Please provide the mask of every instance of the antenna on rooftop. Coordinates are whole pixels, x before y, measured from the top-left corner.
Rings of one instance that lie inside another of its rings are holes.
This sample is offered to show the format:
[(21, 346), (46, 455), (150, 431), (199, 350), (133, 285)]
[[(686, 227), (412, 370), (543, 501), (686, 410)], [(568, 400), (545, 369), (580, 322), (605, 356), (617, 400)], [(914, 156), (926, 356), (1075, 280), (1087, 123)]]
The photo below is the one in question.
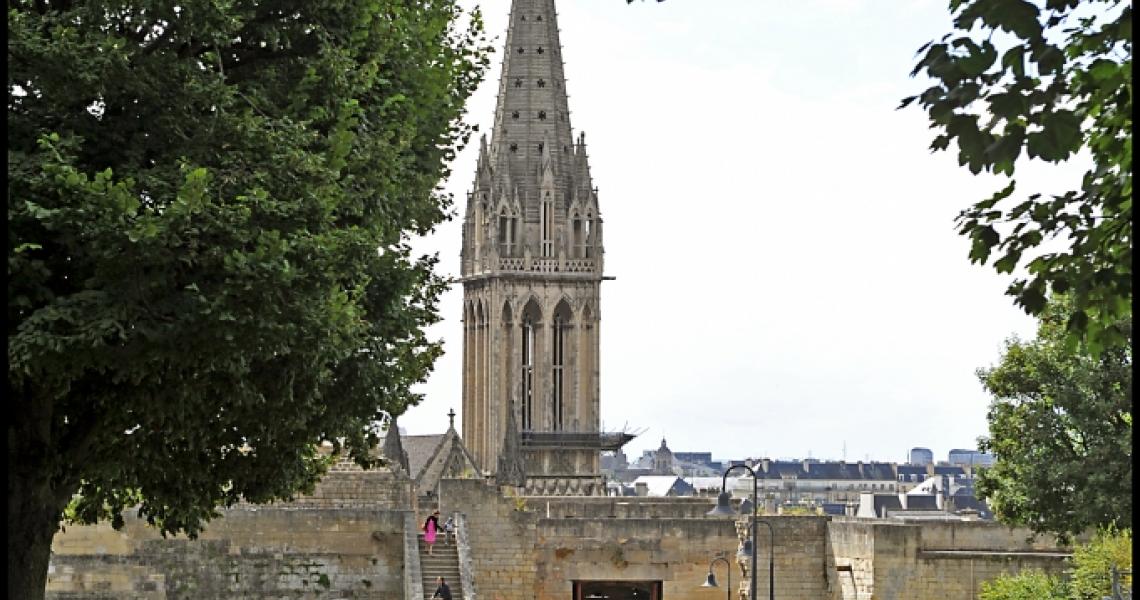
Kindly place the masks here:
[(846, 442), (845, 440), (843, 441), (842, 452), (843, 460), (846, 461), (847, 455), (847, 449)]

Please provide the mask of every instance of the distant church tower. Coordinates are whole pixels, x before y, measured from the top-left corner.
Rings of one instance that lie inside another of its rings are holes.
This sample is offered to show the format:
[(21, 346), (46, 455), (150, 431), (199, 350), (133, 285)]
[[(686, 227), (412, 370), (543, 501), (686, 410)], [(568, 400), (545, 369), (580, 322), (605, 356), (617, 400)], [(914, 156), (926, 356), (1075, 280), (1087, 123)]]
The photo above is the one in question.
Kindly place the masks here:
[(463, 440), (483, 470), (536, 494), (604, 494), (599, 465), (599, 450), (619, 448), (625, 438), (600, 433), (599, 386), (599, 295), (603, 272), (602, 222), (588, 164), (584, 133), (575, 140), (572, 134), (554, 0), (513, 0), (491, 139), (481, 138), (475, 180), (467, 199), (461, 256), (461, 272), (464, 289)]

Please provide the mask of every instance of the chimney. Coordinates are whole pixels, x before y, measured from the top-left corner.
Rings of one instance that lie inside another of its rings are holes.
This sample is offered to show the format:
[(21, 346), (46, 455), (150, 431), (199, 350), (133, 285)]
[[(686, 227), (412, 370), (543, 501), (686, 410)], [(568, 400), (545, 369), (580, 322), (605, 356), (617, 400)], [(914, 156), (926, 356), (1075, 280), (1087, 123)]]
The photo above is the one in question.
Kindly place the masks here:
[(769, 471), (770, 465), (770, 460), (767, 458), (763, 458), (761, 461), (762, 470), (766, 473)]
[(635, 482), (635, 490), (636, 496), (641, 497), (648, 497), (648, 487), (647, 483), (643, 482)]
[(805, 473), (808, 473), (810, 470), (810, 460), (806, 459), (802, 461), (802, 466)]

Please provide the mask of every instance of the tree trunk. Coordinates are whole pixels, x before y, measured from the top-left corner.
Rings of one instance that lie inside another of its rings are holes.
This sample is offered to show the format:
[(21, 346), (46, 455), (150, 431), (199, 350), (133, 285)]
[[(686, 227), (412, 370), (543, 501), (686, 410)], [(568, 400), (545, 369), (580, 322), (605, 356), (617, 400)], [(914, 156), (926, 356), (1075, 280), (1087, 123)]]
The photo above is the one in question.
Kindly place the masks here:
[(10, 462), (8, 508), (8, 599), (41, 600), (45, 597), (46, 581), (53, 537), (70, 494), (53, 489), (49, 477), (36, 469), (25, 466), (18, 467)]

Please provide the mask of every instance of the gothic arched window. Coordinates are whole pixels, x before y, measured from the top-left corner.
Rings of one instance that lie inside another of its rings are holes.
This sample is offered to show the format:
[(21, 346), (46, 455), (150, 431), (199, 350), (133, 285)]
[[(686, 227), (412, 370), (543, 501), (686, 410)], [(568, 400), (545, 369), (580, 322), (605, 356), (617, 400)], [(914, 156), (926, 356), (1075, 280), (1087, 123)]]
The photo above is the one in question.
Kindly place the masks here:
[(523, 431), (531, 431), (534, 427), (535, 373), (536, 342), (537, 338), (536, 332), (537, 324), (541, 319), (541, 312), (533, 299), (524, 308), (522, 314), (520, 348), (521, 352), (520, 371), (520, 397), (521, 405), (520, 426)]
[(514, 256), (518, 245), (517, 236), (517, 217), (507, 212), (506, 208), (501, 208), (499, 214), (499, 240), (501, 256), (509, 257)]
[(543, 257), (549, 257), (553, 255), (554, 220), (553, 209), (553, 204), (549, 192), (545, 192), (541, 206), (542, 234), (542, 238), (541, 253)]
[(564, 429), (565, 421), (565, 379), (564, 375), (565, 353), (565, 333), (570, 321), (570, 309), (563, 300), (555, 310), (551, 332), (551, 371), (552, 375), (551, 384), (551, 422), (552, 430), (559, 431)]
[(594, 221), (592, 213), (587, 213), (583, 226), (583, 257), (590, 257), (590, 249), (594, 244), (595, 242), (593, 238), (594, 234)]
[(572, 247), (571, 251), (573, 257), (585, 257), (585, 231), (582, 217), (576, 211), (572, 218), (572, 234), (571, 239)]

